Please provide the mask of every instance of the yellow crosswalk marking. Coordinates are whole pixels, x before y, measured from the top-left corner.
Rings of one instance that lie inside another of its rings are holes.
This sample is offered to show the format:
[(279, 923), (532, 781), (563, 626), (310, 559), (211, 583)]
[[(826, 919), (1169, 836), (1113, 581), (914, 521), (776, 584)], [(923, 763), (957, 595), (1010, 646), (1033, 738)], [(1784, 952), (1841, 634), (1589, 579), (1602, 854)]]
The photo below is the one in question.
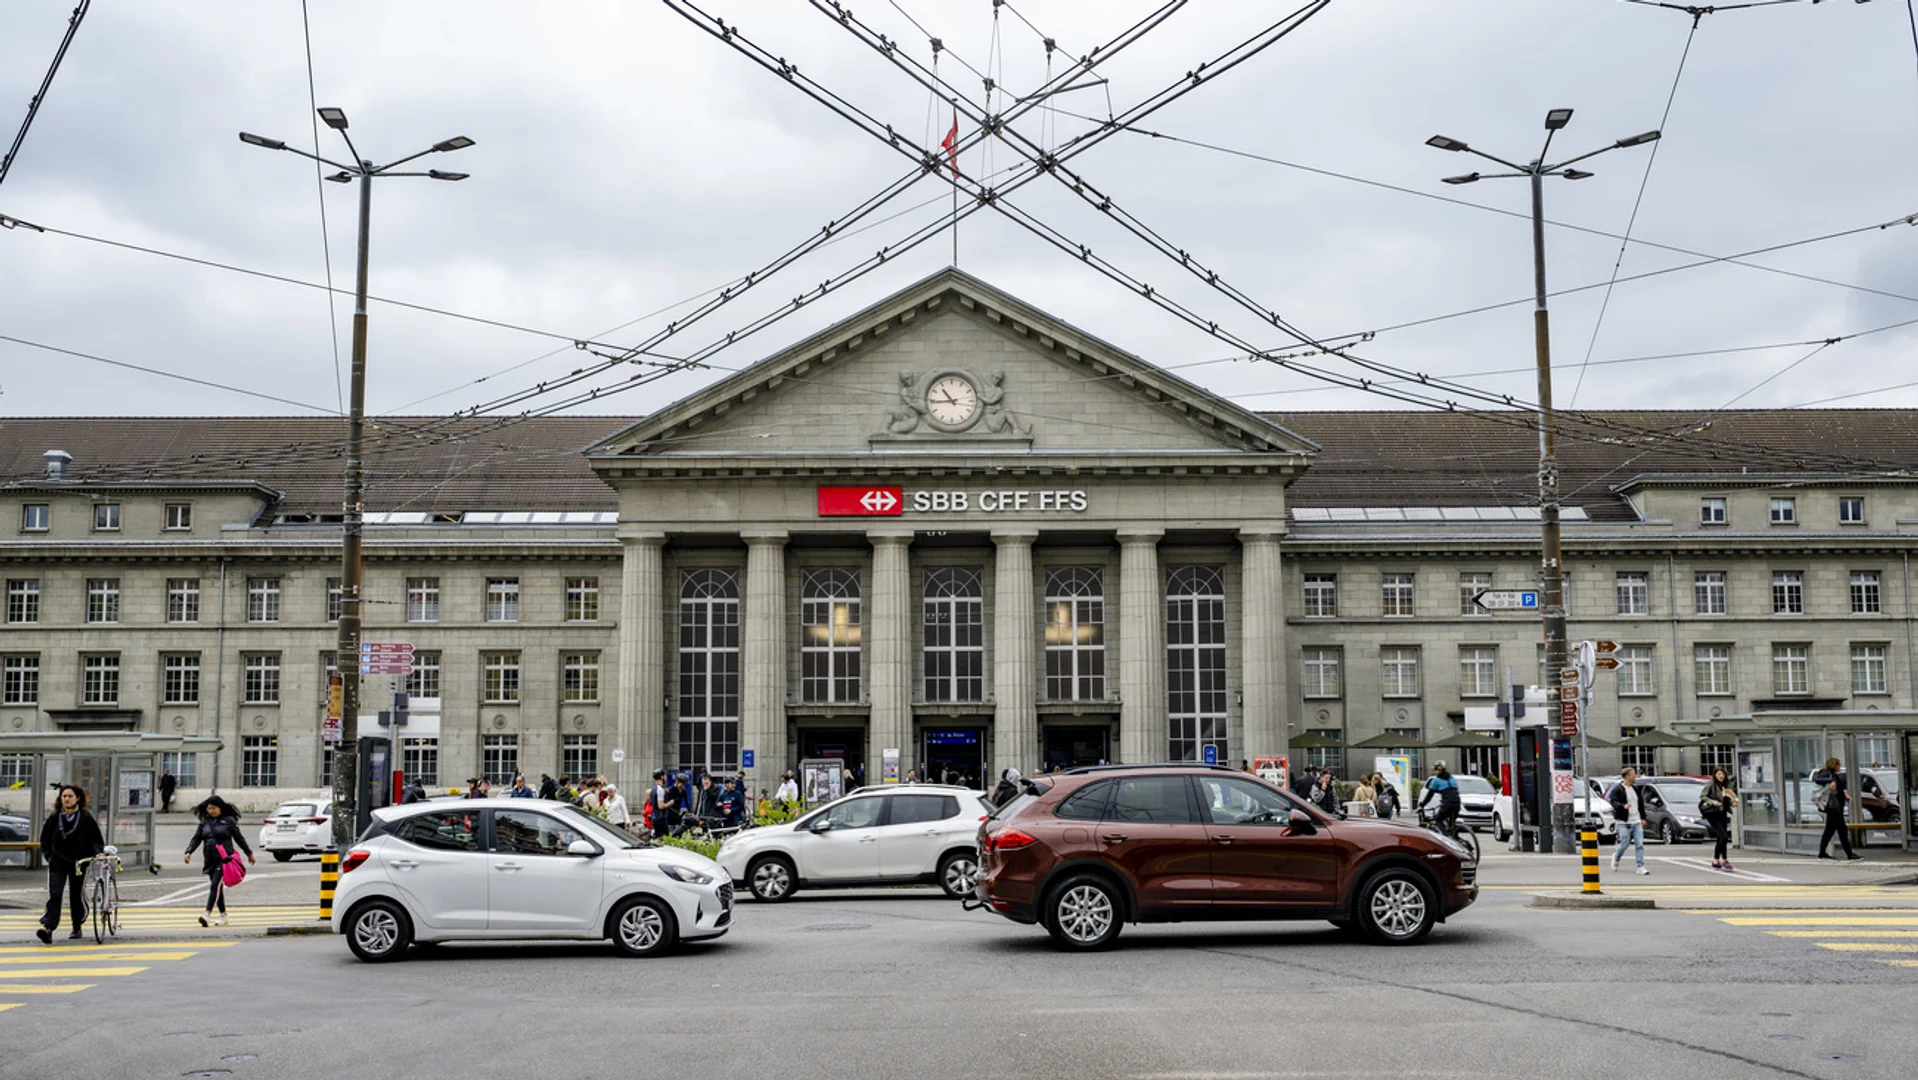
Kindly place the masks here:
[(1877, 926), (1918, 926), (1918, 914), (1901, 915), (1871, 914), (1854, 917), (1780, 915), (1757, 917), (1728, 917), (1720, 920), (1730, 925), (1741, 926), (1850, 926), (1854, 927)]
[(127, 976), (150, 970), (144, 966), (118, 966), (116, 967), (35, 969), (29, 970), (10, 970), (5, 973), (6, 978), (12, 979), (29, 978), (105, 977)]
[(1782, 930), (1766, 931), (1772, 936), (1791, 938), (1918, 938), (1918, 930), (1865, 930), (1826, 929), (1822, 930)]
[[(52, 954), (37, 956), (20, 956), (0, 957), (0, 965), (19, 964), (82, 963), (164, 960), (180, 960), (194, 956), (194, 952), (179, 952), (119, 951), (67, 956)], [(0, 977), (4, 977), (7, 973), (5, 968), (0, 968)]]
[(1893, 960), (1879, 960), (1880, 963), (1894, 966), (1907, 967), (1918, 967), (1918, 960), (1891, 959)]
[(8, 984), (0, 981), (0, 997), (27, 994), (64, 994), (77, 992), (92, 988), (93, 984)]
[(146, 950), (200, 949), (230, 947), (239, 943), (231, 940), (221, 941), (207, 940), (195, 942), (151, 942), (47, 946), (42, 945), (11, 947), (0, 947), (0, 955), (32, 954), (47, 955), (50, 949), (55, 949), (62, 954), (84, 952), (88, 953), (135, 948)]
[(4, 1011), (21, 1007), (21, 1003), (0, 1003), (0, 1011)]
[(1918, 944), (1905, 944), (1874, 942), (1819, 942), (1819, 946), (1828, 950), (1856, 952), (1893, 952), (1918, 953)]
[(1782, 909), (1774, 907), (1770, 908), (1692, 908), (1682, 909), (1686, 914), (1720, 916), (1753, 915), (1774, 915), (1785, 911), (1795, 915), (1812, 915), (1816, 914), (1861, 916), (1878, 915), (1918, 914), (1918, 909), (1875, 907), (1849, 907), (1839, 908), (1823, 907)]

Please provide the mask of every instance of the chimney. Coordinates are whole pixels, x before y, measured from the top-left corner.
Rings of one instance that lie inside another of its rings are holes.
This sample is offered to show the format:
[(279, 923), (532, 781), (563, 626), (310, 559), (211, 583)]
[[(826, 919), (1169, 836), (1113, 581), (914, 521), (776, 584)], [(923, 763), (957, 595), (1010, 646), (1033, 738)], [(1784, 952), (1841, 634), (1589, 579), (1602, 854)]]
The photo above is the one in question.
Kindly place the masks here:
[(46, 465), (46, 478), (51, 481), (63, 481), (67, 479), (67, 468), (73, 456), (64, 451), (55, 449), (46, 452), (42, 455)]

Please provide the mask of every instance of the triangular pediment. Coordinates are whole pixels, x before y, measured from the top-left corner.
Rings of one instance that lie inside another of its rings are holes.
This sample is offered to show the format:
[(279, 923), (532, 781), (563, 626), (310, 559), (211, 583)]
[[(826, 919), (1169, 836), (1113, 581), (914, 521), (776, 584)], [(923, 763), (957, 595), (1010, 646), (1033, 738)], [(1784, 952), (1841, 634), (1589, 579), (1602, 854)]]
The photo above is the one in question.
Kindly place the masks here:
[(683, 399), (587, 449), (595, 459), (649, 457), (829, 457), (910, 454), (922, 459), (1011, 453), (1040, 456), (1241, 454), (1310, 457), (1318, 446), (1286, 429), (1059, 320), (963, 272), (947, 268), (807, 339)]

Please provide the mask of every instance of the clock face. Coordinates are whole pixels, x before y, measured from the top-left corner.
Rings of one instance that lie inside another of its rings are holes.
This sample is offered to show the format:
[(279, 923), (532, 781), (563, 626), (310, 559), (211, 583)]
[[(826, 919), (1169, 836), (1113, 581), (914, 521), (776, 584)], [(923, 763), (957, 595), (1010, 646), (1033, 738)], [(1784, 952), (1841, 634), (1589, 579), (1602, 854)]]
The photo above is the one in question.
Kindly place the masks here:
[(971, 381), (959, 375), (949, 374), (940, 377), (928, 385), (926, 392), (927, 416), (937, 424), (952, 428), (964, 427), (977, 416), (980, 406), (978, 391)]

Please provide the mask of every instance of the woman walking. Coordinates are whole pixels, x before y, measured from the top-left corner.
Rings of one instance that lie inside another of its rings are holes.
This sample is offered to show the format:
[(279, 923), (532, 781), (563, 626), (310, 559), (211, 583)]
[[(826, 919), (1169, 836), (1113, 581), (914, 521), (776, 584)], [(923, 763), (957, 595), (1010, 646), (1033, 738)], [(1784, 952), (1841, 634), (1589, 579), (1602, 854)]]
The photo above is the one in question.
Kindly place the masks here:
[(1846, 817), (1847, 787), (1844, 772), (1838, 758), (1828, 758), (1823, 769), (1813, 775), (1812, 781), (1822, 789), (1820, 796), (1825, 817), (1825, 827), (1819, 844), (1818, 859), (1829, 859), (1828, 847), (1834, 836), (1839, 840), (1848, 861), (1858, 861), (1863, 858), (1853, 851)]
[(63, 885), (69, 894), (71, 919), (70, 939), (79, 939), (87, 916), (82, 879), (79, 875), (79, 862), (101, 853), (105, 846), (103, 836), (97, 822), (86, 808), (86, 794), (74, 785), (61, 785), (57, 797), (57, 807), (44, 822), (40, 837), (40, 849), (49, 873), (49, 898), (36, 936), (44, 944), (50, 944), (59, 924)]
[(224, 864), (237, 850), (245, 852), (248, 863), (253, 865), (255, 857), (243, 835), (237, 811), (217, 795), (211, 795), (194, 809), (199, 824), (185, 851), (185, 864), (190, 865), (196, 847), (202, 851), (203, 870), (209, 877), (209, 891), (205, 909), (199, 920), (201, 926), (226, 925), (227, 917), (224, 896)]
[(1372, 778), (1367, 776), (1361, 776), (1351, 798), (1353, 802), (1362, 804), (1376, 815), (1376, 806), (1377, 794), (1376, 790), (1372, 785)]
[(1728, 856), (1731, 816), (1736, 794), (1729, 781), (1727, 770), (1721, 766), (1713, 769), (1710, 780), (1701, 792), (1699, 802), (1700, 810), (1714, 838), (1713, 869), (1732, 871)]

